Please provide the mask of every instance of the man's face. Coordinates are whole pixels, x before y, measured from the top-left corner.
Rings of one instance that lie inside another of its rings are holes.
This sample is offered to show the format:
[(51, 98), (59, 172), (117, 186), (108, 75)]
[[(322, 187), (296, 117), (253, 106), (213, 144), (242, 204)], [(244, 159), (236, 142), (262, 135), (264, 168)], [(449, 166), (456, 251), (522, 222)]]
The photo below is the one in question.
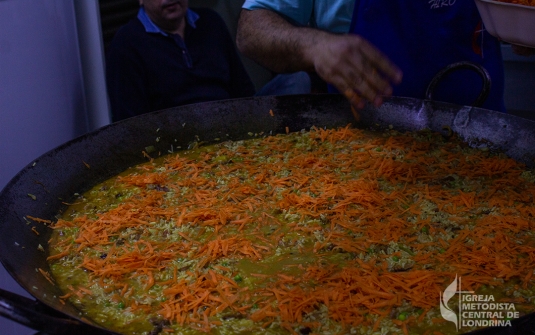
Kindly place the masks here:
[(140, 0), (140, 4), (144, 5), (145, 10), (153, 22), (162, 27), (166, 27), (174, 24), (178, 21), (181, 21), (185, 16), (188, 6), (188, 0)]

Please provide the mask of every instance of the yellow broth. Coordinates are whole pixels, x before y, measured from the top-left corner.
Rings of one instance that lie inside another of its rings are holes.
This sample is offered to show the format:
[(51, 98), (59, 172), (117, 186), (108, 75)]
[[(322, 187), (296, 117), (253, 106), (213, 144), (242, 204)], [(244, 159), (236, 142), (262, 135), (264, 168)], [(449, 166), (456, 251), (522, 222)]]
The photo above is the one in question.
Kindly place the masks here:
[[(126, 334), (440, 334), (458, 334), (454, 324), (440, 316), (441, 295), (457, 276), (463, 280), (461, 289), (492, 297), (498, 302), (512, 303), (519, 316), (535, 310), (532, 275), (535, 263), (534, 216), (534, 173), (507, 157), (468, 147), (463, 142), (426, 131), (417, 133), (375, 132), (346, 128), (335, 130), (317, 130), (214, 145), (169, 155), (130, 169), (85, 193), (57, 220), (49, 247), (52, 274), (68, 298), (87, 317), (108, 328)], [(445, 305), (456, 312), (457, 294)], [(462, 326), (460, 333), (478, 328)]]

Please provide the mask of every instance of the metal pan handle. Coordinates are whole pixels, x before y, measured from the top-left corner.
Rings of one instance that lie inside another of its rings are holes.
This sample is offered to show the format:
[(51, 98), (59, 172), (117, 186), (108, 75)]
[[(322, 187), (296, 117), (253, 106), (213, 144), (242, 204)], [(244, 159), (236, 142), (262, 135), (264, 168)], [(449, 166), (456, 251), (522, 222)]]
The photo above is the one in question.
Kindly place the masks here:
[(482, 89), (478, 97), (472, 104), (473, 107), (481, 107), (485, 101), (489, 94), (491, 86), (491, 79), (490, 75), (486, 69), (482, 66), (478, 64), (472, 62), (466, 61), (461, 62), (453, 63), (447, 66), (437, 73), (431, 81), (428, 86), (426, 92), (426, 98), (429, 100), (433, 100), (433, 94), (436, 87), (439, 82), (445, 77), (452, 72), (462, 69), (467, 69), (472, 70), (479, 74), (483, 82)]
[(96, 327), (94, 327), (74, 319), (70, 318), (47, 306), (39, 302), (13, 293), (0, 288), (0, 315), (23, 325), (50, 335), (84, 334), (97, 335), (105, 335), (116, 334)]

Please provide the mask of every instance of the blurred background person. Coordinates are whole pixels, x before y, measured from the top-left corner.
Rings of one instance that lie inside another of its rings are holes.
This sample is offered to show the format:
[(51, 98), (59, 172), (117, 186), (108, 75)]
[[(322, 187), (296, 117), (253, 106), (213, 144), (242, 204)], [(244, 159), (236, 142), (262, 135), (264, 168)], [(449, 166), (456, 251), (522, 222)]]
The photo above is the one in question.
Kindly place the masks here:
[(140, 0), (140, 6), (137, 16), (117, 31), (107, 50), (106, 65), (106, 77), (108, 93), (111, 109), (112, 121), (118, 121), (130, 117), (157, 110), (193, 103), (251, 96), (255, 95), (255, 89), (240, 59), (232, 39), (224, 22), (216, 12), (208, 8), (188, 9), (188, 0)]

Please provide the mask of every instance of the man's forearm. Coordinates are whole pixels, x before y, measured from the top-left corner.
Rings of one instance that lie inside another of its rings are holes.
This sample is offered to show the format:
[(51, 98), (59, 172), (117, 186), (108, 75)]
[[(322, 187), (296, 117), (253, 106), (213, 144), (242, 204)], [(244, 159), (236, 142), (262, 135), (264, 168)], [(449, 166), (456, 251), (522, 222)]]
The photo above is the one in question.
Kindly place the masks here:
[(297, 27), (288, 22), (281, 16), (274, 12), (264, 10), (242, 11), (238, 27), (237, 40), (238, 47), (243, 54), (273, 71), (280, 73), (302, 71), (315, 71), (322, 79), (331, 84), (344, 94), (355, 107), (360, 108), (364, 106), (364, 101), (368, 100), (378, 106), (382, 103), (382, 96), (393, 94), (391, 84), (399, 83), (402, 78), (402, 73), (386, 56), (362, 37), (354, 34), (335, 34), (308, 27)]
[(288, 22), (278, 14), (268, 10), (242, 10), (239, 22), (237, 36), (237, 45), (240, 51), (246, 56), (273, 71), (279, 73), (302, 71), (314, 71), (314, 66), (313, 61), (310, 56), (311, 50), (314, 46), (318, 44), (321, 37), (327, 33), (315, 29), (304, 27), (297, 27)]

